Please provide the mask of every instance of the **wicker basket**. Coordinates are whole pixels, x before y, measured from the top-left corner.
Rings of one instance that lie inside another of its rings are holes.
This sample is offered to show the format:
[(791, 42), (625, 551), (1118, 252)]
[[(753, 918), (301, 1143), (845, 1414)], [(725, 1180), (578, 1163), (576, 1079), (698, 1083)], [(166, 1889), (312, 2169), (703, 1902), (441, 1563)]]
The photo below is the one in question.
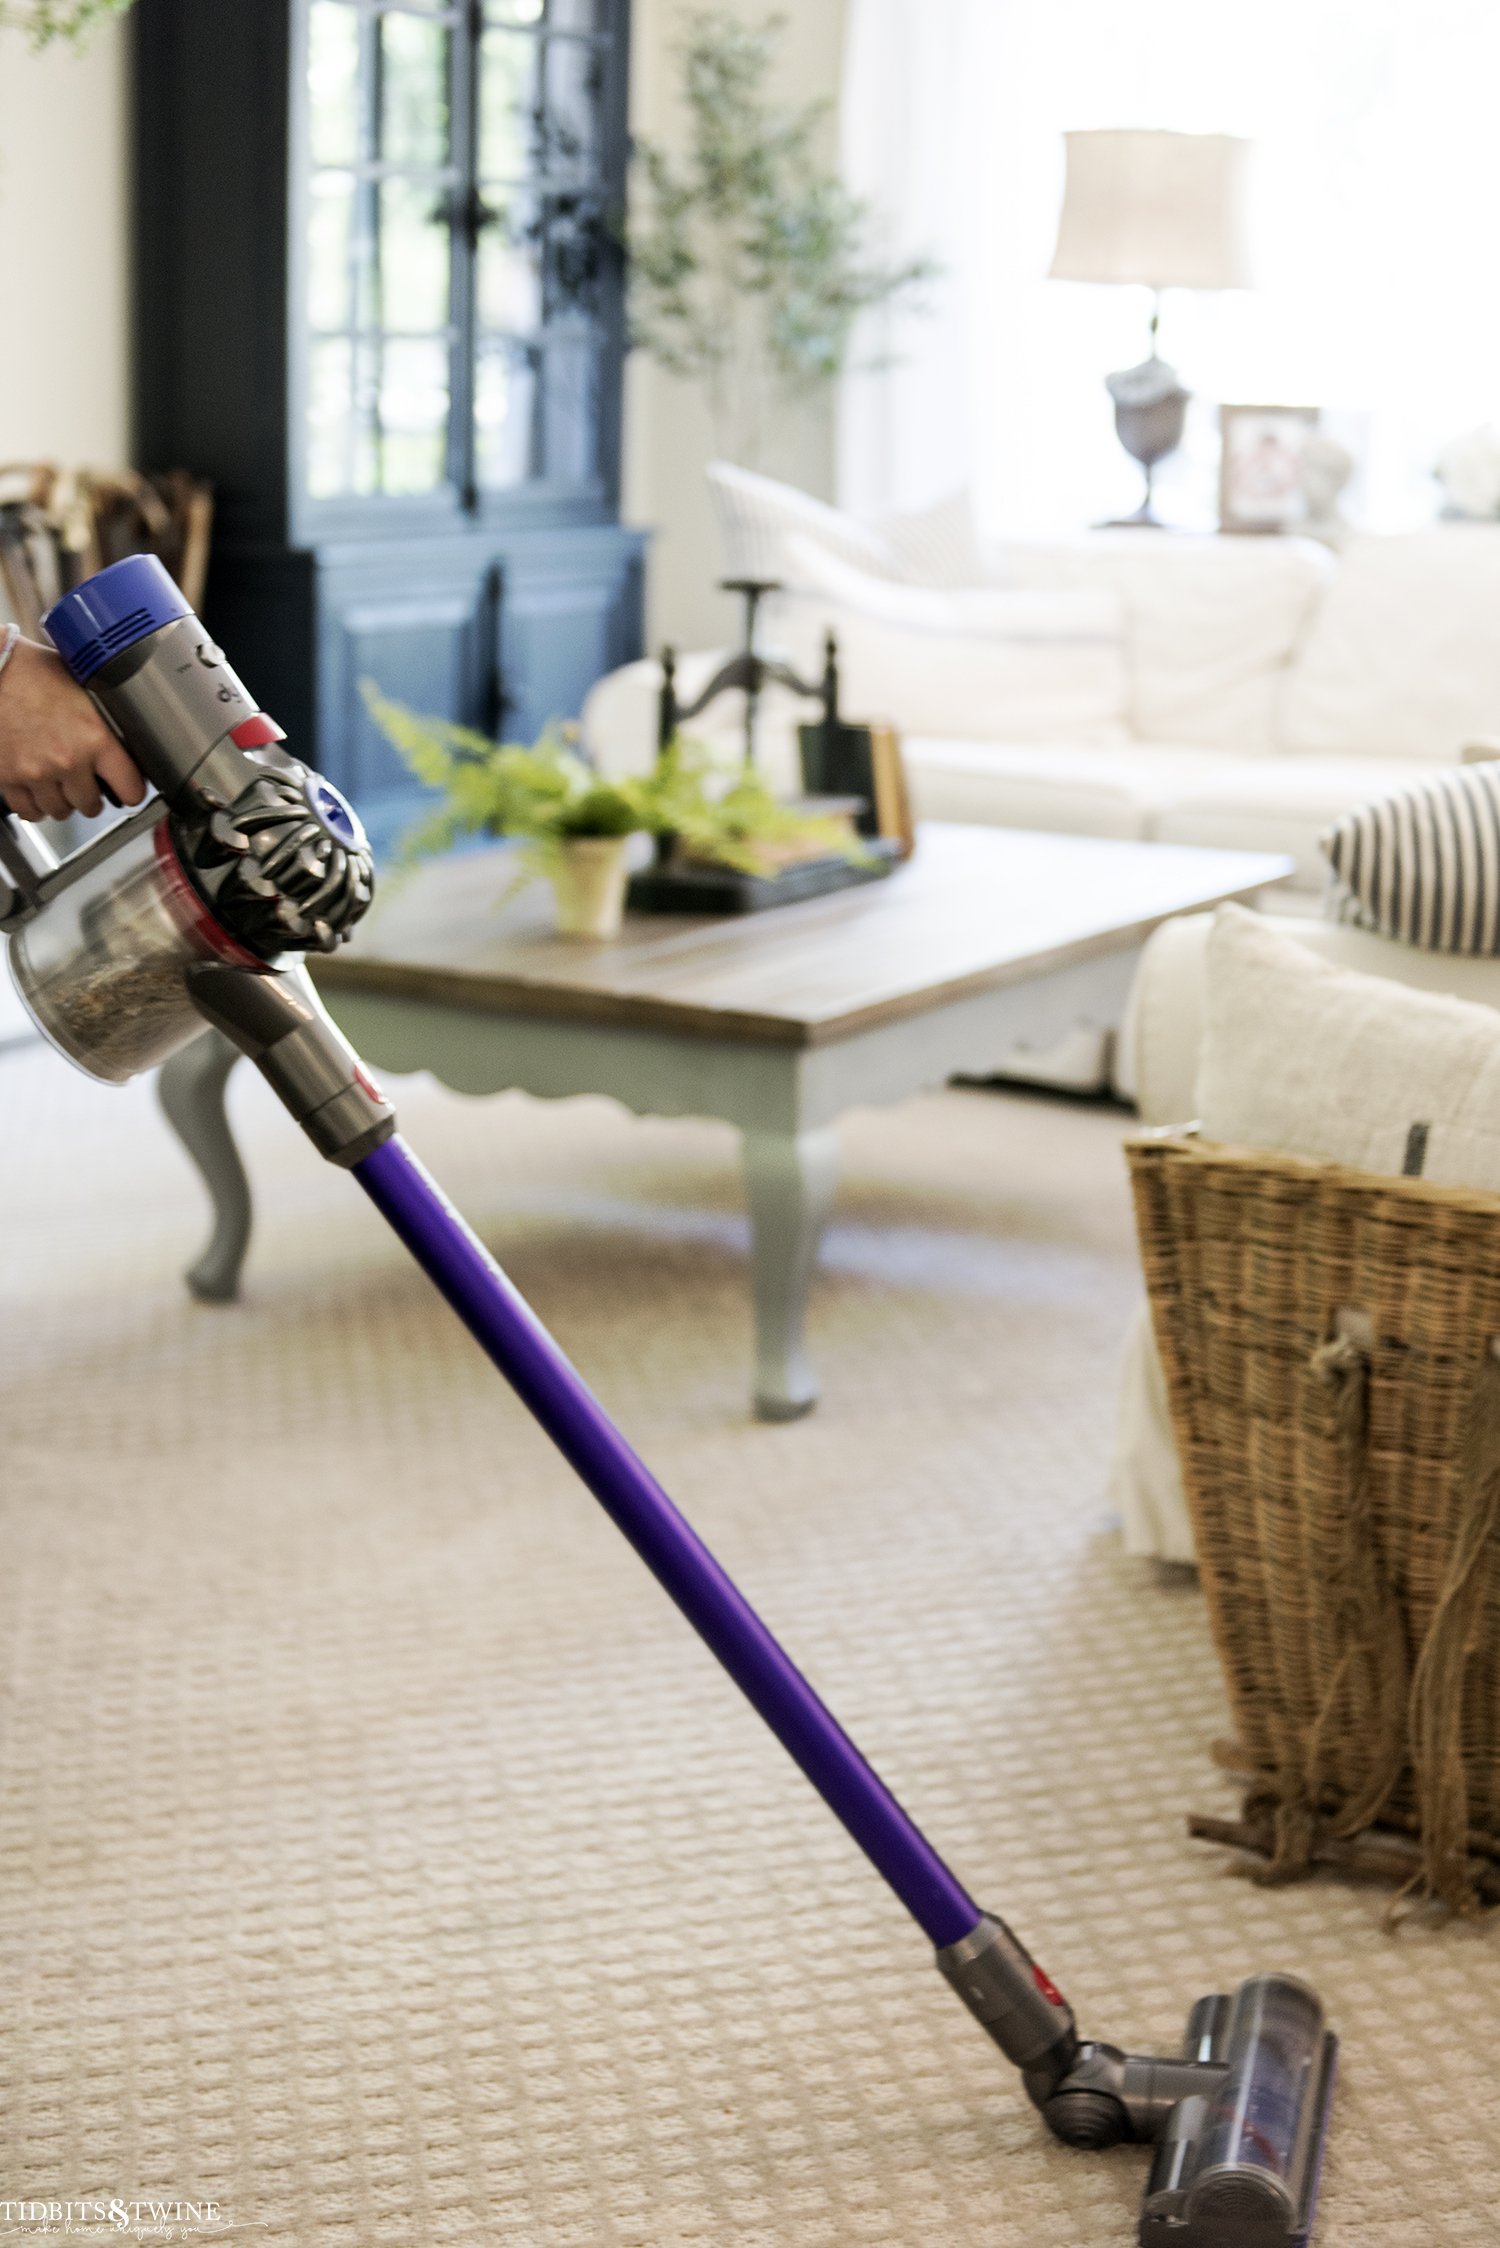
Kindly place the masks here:
[(1159, 1134), (1128, 1145), (1141, 1249), (1209, 1610), (1239, 1735), (1234, 1754), (1249, 1783), (1242, 1828), (1196, 1825), (1263, 1849), (1272, 1877), (1291, 1878), (1318, 1863), (1403, 1874), (1415, 1888), (1467, 1913), (1500, 1898), (1500, 1573), (1494, 1565), (1500, 1465), (1500, 1198)]

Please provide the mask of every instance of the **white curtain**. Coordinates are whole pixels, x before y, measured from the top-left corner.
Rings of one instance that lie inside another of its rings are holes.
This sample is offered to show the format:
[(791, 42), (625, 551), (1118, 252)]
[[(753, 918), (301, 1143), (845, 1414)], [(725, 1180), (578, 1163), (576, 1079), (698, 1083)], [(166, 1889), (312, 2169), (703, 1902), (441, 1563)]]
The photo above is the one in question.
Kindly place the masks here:
[(985, 221), (997, 193), (989, 119), (1004, 0), (850, 0), (840, 121), (845, 179), (870, 206), (879, 251), (893, 261), (932, 256), (942, 268), (915, 299), (870, 314), (861, 325), (856, 370), (841, 384), (837, 430), (837, 481), (840, 502), (864, 516), (918, 506), (969, 480), (974, 468), (976, 403), (970, 392), (985, 358), (984, 326), (989, 308), (995, 229)]
[(842, 122), (846, 178), (874, 207), (885, 248), (935, 254), (944, 269), (925, 310), (873, 315), (839, 402), (839, 498), (864, 513), (920, 505), (967, 483), (989, 528), (1029, 529), (1081, 523), (1135, 504), (1139, 476), (1117, 447), (1101, 377), (1145, 352), (1147, 292), (1046, 281), (1062, 181), (1062, 134), (1067, 128), (1133, 125), (1242, 132), (1253, 139), (1251, 227), (1258, 286), (1247, 292), (1169, 294), (1160, 345), (1197, 395), (1186, 446), (1170, 469), (1163, 496), (1183, 521), (1213, 520), (1217, 401), (1315, 404), (1362, 460), (1351, 511), (1382, 528), (1432, 517), (1431, 461), (1443, 441), (1500, 413), (1500, 138), (1494, 116), (1500, 69), (1498, 0), (1078, 0), (850, 0)]

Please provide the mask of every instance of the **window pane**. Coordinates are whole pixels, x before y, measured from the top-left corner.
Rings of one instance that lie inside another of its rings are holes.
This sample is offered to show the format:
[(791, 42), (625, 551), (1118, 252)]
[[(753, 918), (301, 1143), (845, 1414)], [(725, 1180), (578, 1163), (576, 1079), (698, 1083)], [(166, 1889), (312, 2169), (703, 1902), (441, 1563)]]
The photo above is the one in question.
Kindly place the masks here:
[(312, 153), (315, 164), (348, 165), (359, 156), (358, 110), (360, 17), (353, 7), (338, 0), (312, 0), (309, 23), (308, 84)]
[(443, 326), (449, 317), (450, 234), (443, 199), (434, 185), (396, 178), (382, 182), (379, 189), (380, 322), (383, 328), (422, 332)]
[(480, 484), (489, 490), (507, 489), (528, 481), (534, 473), (534, 432), (537, 392), (537, 353), (523, 346), (491, 337), (482, 341), (477, 369), (475, 415), (477, 470)]
[(538, 122), (540, 48), (537, 42), (524, 34), (501, 31), (485, 31), (480, 50), (479, 154), (481, 174), (489, 179), (514, 179), (531, 169)]
[(599, 144), (599, 114), (603, 72), (602, 56), (597, 47), (569, 40), (548, 40), (545, 71), (546, 99), (546, 161), (550, 168), (576, 170), (593, 164)]
[(490, 19), (497, 22), (531, 25), (545, 21), (549, 28), (574, 32), (593, 33), (601, 29), (599, 0), (488, 0), (486, 12)]
[(344, 330), (352, 324), (353, 310), (350, 300), (351, 254), (355, 188), (352, 175), (345, 172), (315, 172), (310, 183), (308, 295), (308, 319), (315, 331)]
[(549, 482), (574, 486), (591, 486), (598, 476), (599, 382), (599, 356), (593, 344), (554, 343), (547, 349), (543, 413), (543, 474)]
[(385, 161), (416, 166), (439, 166), (447, 162), (449, 151), (449, 34), (443, 25), (408, 15), (388, 14), (380, 19), (380, 152)]
[(379, 395), (381, 487), (387, 493), (407, 494), (433, 491), (446, 480), (446, 442), (449, 406), (449, 346), (445, 337), (384, 341)]
[(311, 348), (308, 417), (308, 487), (314, 497), (332, 496), (352, 489), (352, 347), (348, 337), (317, 341)]
[(513, 198), (509, 215), (481, 235), (478, 257), (478, 297), (480, 325), (486, 329), (529, 331), (541, 324), (542, 302), (535, 204), (530, 198)]

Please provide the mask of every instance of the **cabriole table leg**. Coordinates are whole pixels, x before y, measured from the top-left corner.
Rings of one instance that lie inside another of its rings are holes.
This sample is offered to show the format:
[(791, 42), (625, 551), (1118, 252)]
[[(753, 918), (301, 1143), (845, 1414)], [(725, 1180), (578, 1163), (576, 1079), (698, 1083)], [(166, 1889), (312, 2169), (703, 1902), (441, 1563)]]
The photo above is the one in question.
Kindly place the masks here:
[(817, 1400), (818, 1386), (803, 1334), (808, 1294), (820, 1238), (832, 1203), (837, 1177), (837, 1140), (831, 1127), (789, 1134), (746, 1131), (743, 1136), (744, 1162), (751, 1220), (756, 1349), (755, 1412), (764, 1421), (788, 1421), (809, 1412)]

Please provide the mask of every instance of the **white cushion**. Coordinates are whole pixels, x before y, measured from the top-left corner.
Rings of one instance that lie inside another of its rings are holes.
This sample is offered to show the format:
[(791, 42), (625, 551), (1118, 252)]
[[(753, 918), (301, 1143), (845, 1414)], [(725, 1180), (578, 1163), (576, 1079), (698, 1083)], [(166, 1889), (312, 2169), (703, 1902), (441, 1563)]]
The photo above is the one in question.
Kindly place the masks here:
[(1327, 876), (1318, 841), (1330, 822), (1368, 798), (1372, 789), (1405, 769), (1380, 760), (1233, 757), (1175, 743), (1143, 742), (1076, 746), (1063, 742), (973, 742), (909, 733), (904, 745), (920, 816), (1220, 848), (1286, 853), (1295, 860), (1294, 884), (1303, 891), (1320, 892)]
[(1283, 711), (1283, 743), (1296, 753), (1336, 750), (1452, 760), (1468, 739), (1500, 730), (1500, 527), (1452, 523), (1409, 535), (1353, 538), (1342, 550), (1338, 570), (1288, 686)]
[(1296, 860), (1296, 881), (1303, 889), (1322, 890), (1328, 874), (1320, 845), (1328, 826), (1388, 787), (1419, 778), (1424, 769), (1369, 757), (1217, 757), (1199, 756), (1171, 800), (1163, 805), (1151, 828), (1152, 840), (1204, 846), (1285, 852)]
[(802, 537), (786, 541), (800, 598), (777, 608), (804, 672), (815, 670), (824, 628), (838, 635), (842, 706), (851, 718), (884, 720), (905, 731), (993, 741), (1123, 742), (1126, 680), (1120, 603), (1109, 590), (1048, 592), (985, 588), (953, 590), (900, 584), (860, 571)]
[(1333, 568), (1331, 556), (1315, 542), (1284, 538), (1202, 537), (1131, 530), (1096, 533), (1063, 542), (1007, 542), (989, 551), (990, 564), (1002, 581), (1017, 585), (1112, 587), (1124, 599), (1131, 678), (1127, 715), (1133, 732), (1144, 739), (1263, 754), (1276, 746), (1280, 699), (1287, 668)]
[[(1116, 1090), (1136, 1101), (1144, 1125), (1179, 1125), (1195, 1115), (1196, 1084), (1205, 1023), (1208, 944), (1214, 917), (1211, 912), (1177, 917), (1158, 928), (1147, 941), (1121, 1028), (1115, 1078)], [(1331, 964), (1500, 1009), (1500, 961), (1428, 952), (1345, 924), (1302, 916), (1277, 916), (1276, 931)]]
[(1206, 1138), (1400, 1174), (1413, 1124), (1428, 1126), (1423, 1176), (1434, 1182), (1500, 1191), (1500, 1023), (1493, 1009), (1331, 965), (1254, 913), (1227, 905), (1218, 910), (1208, 939), (1204, 1037), (1194, 1103)]
[(951, 587), (975, 587), (987, 583), (990, 574), (975, 528), (969, 490), (963, 487), (925, 509), (878, 517), (869, 526), (894, 554), (901, 577), (909, 583)]
[(870, 572), (895, 578), (903, 575), (901, 559), (884, 537), (852, 516), (779, 481), (718, 460), (708, 465), (707, 476), (725, 547), (726, 576), (774, 581), (793, 587), (797, 581), (787, 541), (794, 537)]
[(918, 817), (1148, 841), (1162, 802), (1184, 783), (1193, 753), (1172, 747), (1159, 751), (1132, 744), (1128, 748), (1040, 743), (979, 743), (909, 734), (902, 741)]

